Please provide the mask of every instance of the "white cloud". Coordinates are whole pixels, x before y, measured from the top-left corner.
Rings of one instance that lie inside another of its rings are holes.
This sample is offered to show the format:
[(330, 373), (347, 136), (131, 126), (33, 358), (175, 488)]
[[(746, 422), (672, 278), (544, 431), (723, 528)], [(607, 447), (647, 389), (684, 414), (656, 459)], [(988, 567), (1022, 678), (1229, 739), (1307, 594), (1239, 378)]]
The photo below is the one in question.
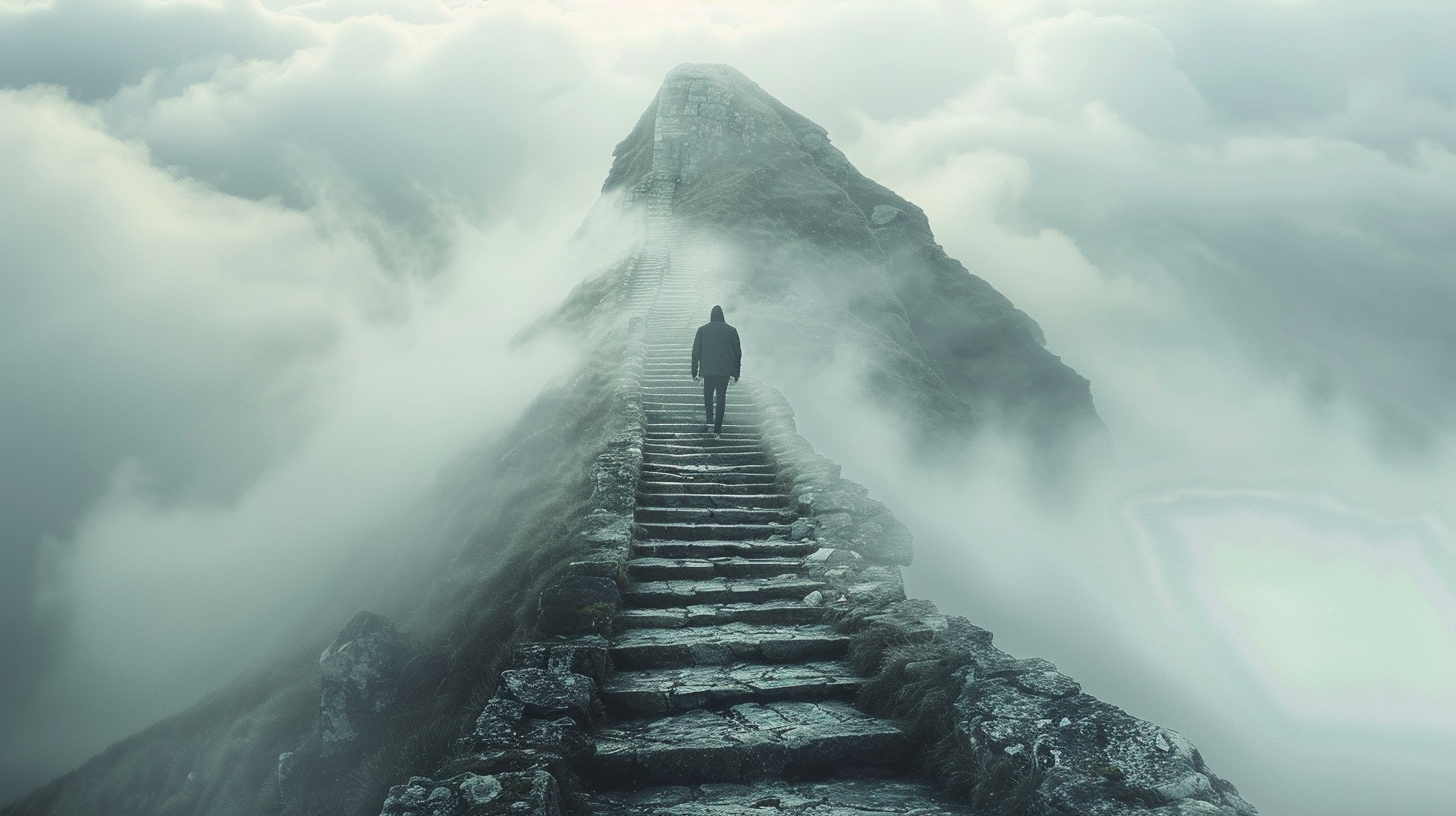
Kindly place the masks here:
[[(45, 89), (0, 93), (0, 214), (5, 252), (3, 358), (10, 430), (38, 440), (59, 436), (74, 448), (34, 451), (36, 457), (82, 458), (72, 475), (115, 471), (74, 530), (45, 553), (37, 595), (54, 640), (39, 690), (5, 718), (4, 766), (33, 780), (78, 762), (101, 746), (189, 703), (295, 638), (379, 600), (401, 558), (421, 556), (380, 533), (418, 505), (440, 467), (511, 420), (568, 358), (546, 344), (508, 351), (513, 335), (561, 298), (570, 285), (622, 247), (595, 243), (596, 257), (565, 252), (575, 221), (521, 225), (503, 220), (485, 229), (453, 221), (451, 262), (427, 283), (389, 276), (350, 225), (373, 216), (323, 206), (306, 212), (229, 196), (152, 166), (145, 146), (109, 136), (98, 113)], [(66, 482), (51, 485), (57, 501), (87, 487)], [(24, 455), (11, 468), (37, 465)]]

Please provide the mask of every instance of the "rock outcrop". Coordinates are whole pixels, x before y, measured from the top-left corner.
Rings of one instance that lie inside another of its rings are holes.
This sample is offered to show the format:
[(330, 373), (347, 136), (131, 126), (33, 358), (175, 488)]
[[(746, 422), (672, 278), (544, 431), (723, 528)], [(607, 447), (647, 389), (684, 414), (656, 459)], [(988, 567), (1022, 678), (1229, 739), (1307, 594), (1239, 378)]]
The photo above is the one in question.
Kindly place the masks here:
[(321, 688), (320, 719), (320, 755), (326, 757), (354, 750), (361, 739), (378, 730), (381, 716), (397, 698), (403, 647), (393, 622), (383, 616), (362, 611), (343, 629), (338, 637), (320, 656)]

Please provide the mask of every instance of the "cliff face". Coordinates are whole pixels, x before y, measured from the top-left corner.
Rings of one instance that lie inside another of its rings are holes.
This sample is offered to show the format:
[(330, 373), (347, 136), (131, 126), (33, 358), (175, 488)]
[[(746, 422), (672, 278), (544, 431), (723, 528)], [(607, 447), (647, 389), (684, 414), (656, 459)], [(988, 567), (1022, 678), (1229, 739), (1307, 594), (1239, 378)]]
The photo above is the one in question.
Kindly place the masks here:
[(706, 273), (737, 314), (754, 328), (782, 374), (808, 375), (832, 360), (850, 358), (864, 366), (869, 392), (934, 432), (972, 429), (990, 423), (1023, 431), (1044, 442), (1098, 424), (1087, 381), (1047, 350), (1038, 324), (936, 245), (925, 214), (915, 205), (859, 173), (817, 125), (783, 105), (737, 71), (724, 65), (683, 65), (672, 72), (632, 133), (619, 145), (604, 188), (657, 207), (669, 205), (687, 241), (726, 246), (729, 259)]

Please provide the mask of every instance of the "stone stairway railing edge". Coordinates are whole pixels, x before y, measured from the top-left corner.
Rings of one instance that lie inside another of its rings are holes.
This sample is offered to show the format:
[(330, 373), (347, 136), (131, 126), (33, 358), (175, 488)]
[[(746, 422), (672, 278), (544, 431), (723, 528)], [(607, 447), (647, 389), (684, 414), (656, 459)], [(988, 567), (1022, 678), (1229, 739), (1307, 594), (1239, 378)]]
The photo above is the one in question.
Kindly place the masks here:
[(416, 777), (391, 789), (380, 816), (434, 816), (461, 815), (559, 816), (563, 811), (581, 811), (577, 772), (594, 750), (584, 728), (602, 717), (598, 689), (608, 674), (606, 637), (621, 603), (618, 581), (629, 557), (634, 534), (634, 508), (645, 437), (645, 414), (642, 403), (646, 321), (641, 317), (629, 319), (625, 357), (620, 361), (612, 404), (612, 425), (605, 447), (592, 464), (590, 508), (580, 535), (584, 557), (567, 564), (561, 576), (540, 595), (536, 641), (516, 646), (496, 694), (483, 708), (472, 734), (461, 740), (457, 757), (441, 766), (433, 777)]
[(757, 380), (744, 378), (741, 383), (758, 405), (763, 419), (761, 431), (770, 456), (803, 517), (796, 527), (795, 539), (802, 533), (816, 540), (821, 547), (850, 550), (875, 563), (909, 565), (912, 559), (912, 538), (908, 528), (897, 519), (884, 504), (869, 498), (865, 487), (840, 476), (840, 467), (821, 455), (798, 433), (792, 408), (781, 392)]

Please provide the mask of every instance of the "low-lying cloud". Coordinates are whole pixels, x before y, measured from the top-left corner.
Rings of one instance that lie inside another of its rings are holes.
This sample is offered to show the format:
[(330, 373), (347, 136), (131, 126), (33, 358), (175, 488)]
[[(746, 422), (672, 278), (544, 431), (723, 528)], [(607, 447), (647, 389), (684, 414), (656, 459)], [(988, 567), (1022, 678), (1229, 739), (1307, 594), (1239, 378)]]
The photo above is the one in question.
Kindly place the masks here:
[(1456, 724), (1441, 716), (1456, 689), (1456, 55), (1442, 37), (1453, 13), (1438, 3), (0, 3), (0, 554), (6, 661), (0, 710), (0, 799), (63, 769), (255, 664), (299, 630), (359, 608), (401, 553), (376, 531), (407, 517), (436, 468), (503, 425), (570, 356), (549, 346), (508, 353), (506, 341), (615, 249), (557, 255), (589, 206), (620, 140), (670, 67), (682, 61), (728, 61), (830, 134), (865, 173), (926, 208), (938, 240), (1045, 329), (1049, 347), (1090, 380), (1111, 450), (1095, 451), (1051, 498), (1031, 480), (1013, 442), (987, 435), (961, 464), (930, 472), (903, 454), (890, 418), (857, 403), (849, 369), (786, 385), (806, 435), (917, 532), (912, 589), (996, 632), (1018, 654), (1041, 654), (1135, 714), (1185, 732), (1268, 815), (1439, 812)]

